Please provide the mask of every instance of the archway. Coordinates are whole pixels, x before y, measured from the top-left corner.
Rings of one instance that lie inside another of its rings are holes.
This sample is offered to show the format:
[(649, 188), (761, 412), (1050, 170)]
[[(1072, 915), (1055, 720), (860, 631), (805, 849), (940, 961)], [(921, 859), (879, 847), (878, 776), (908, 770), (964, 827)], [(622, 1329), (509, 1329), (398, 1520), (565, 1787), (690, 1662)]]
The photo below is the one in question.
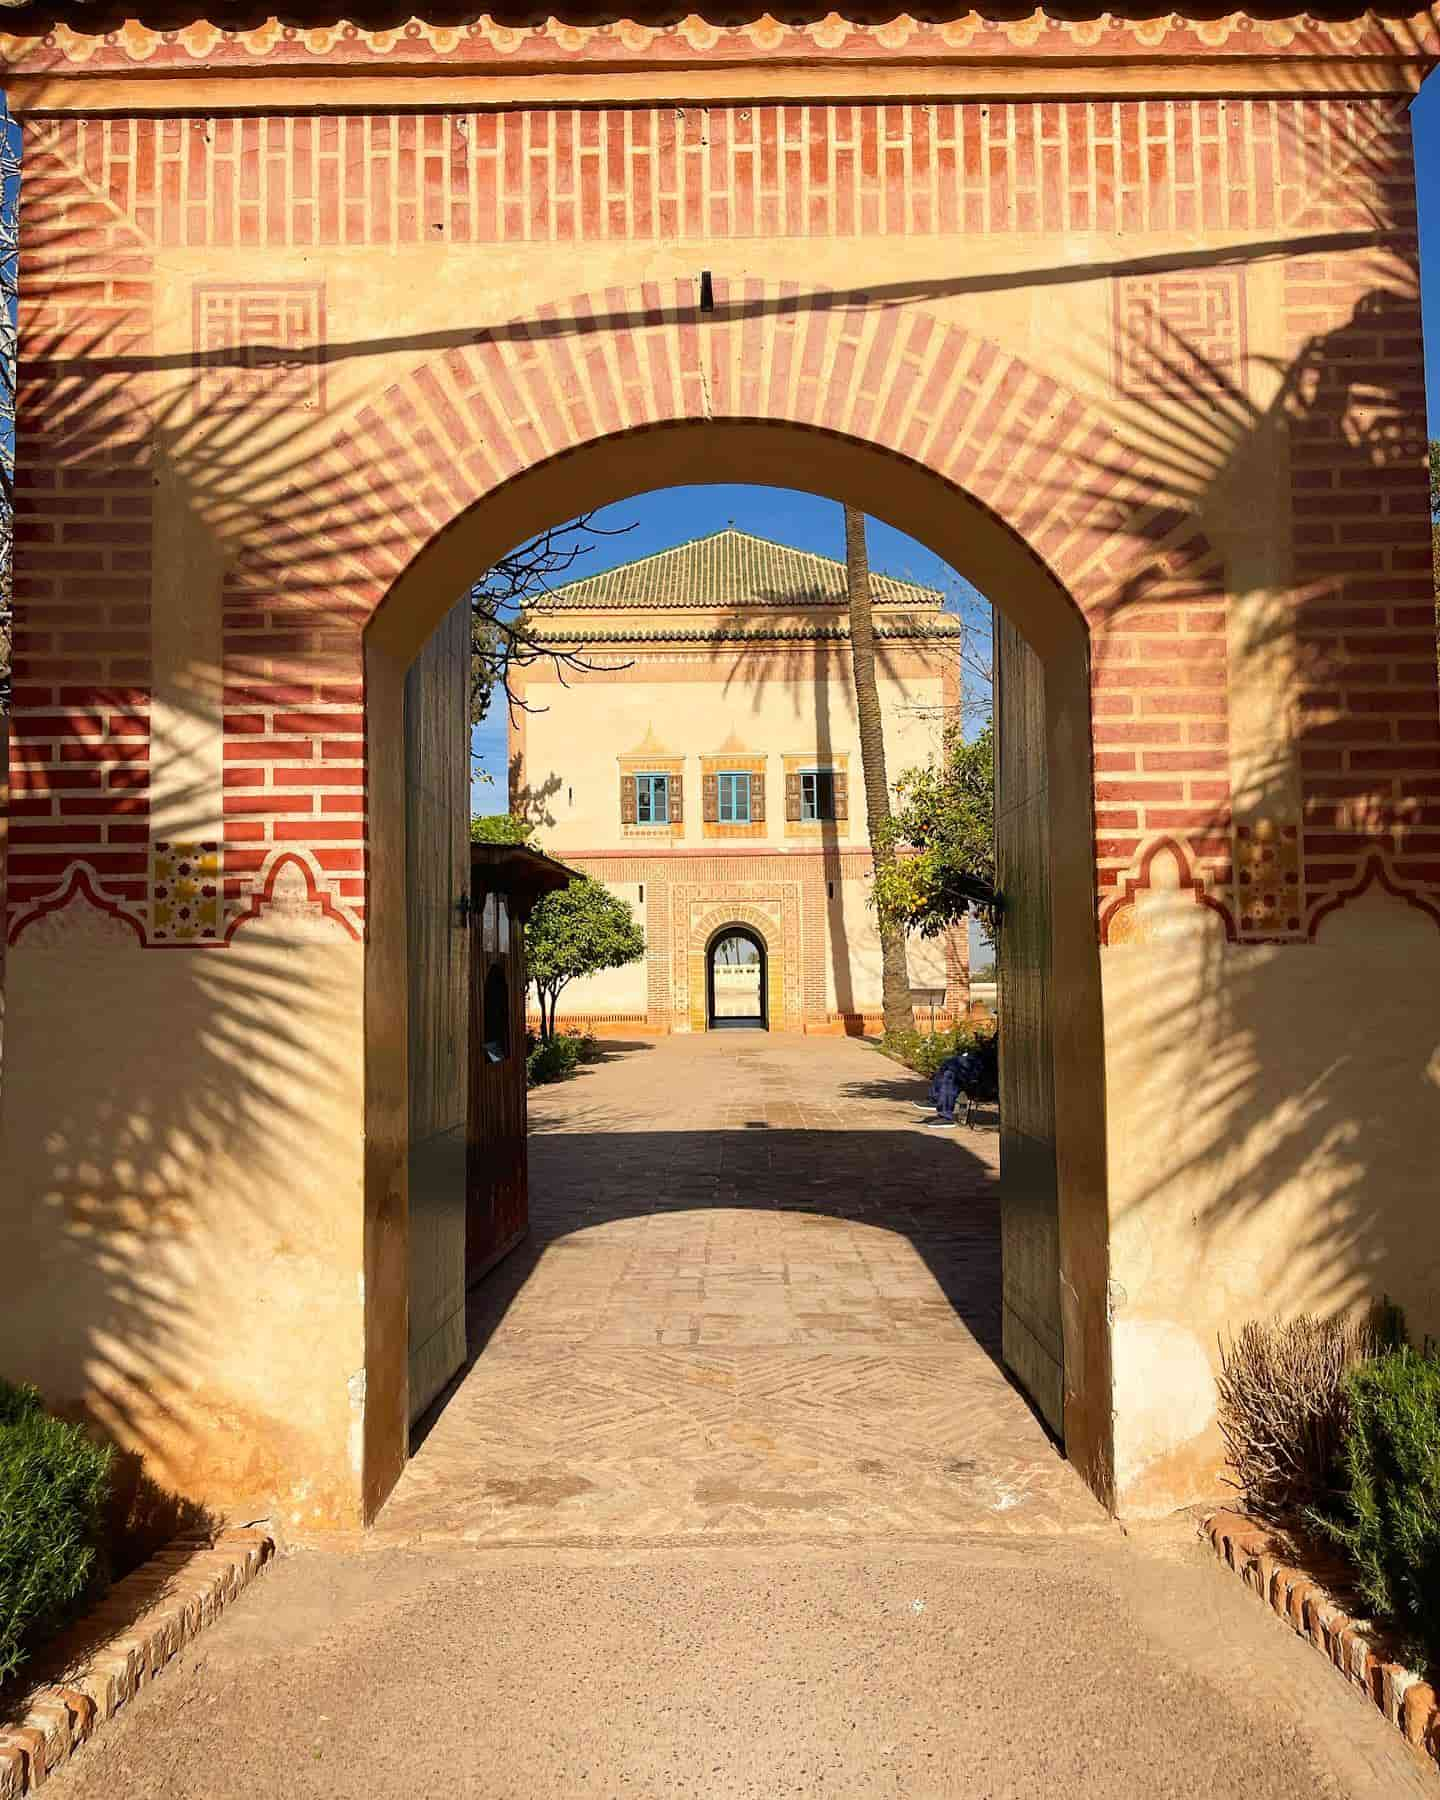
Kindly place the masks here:
[(727, 925), (711, 936), (706, 949), (707, 1025), (709, 1030), (732, 1029), (768, 1030), (767, 985), (767, 962), (764, 942), (757, 932), (742, 925)]
[[(405, 666), (475, 569), (487, 566), (522, 536), (594, 507), (659, 487), (727, 479), (741, 466), (754, 481), (844, 499), (921, 541), (987, 592), (1011, 620), (1032, 669), (1026, 712), (1035, 729), (1021, 812), (1038, 822), (1026, 840), (1033, 865), (1022, 884), (1035, 918), (1023, 941), (1028, 956), (1044, 949), (1046, 981), (1065, 995), (1039, 1050), (1040, 1130), (1019, 1143), (1011, 1189), (1020, 1253), (1007, 1261), (1006, 1359), (1096, 1491), (1108, 1499), (1111, 1487), (1111, 1412), (1106, 1288), (1108, 1259), (1099, 970), (1094, 924), (1094, 860), (1089, 743), (1088, 627), (1080, 609), (1016, 530), (962, 487), (923, 464), (861, 438), (794, 422), (709, 418), (655, 425), (589, 440), (527, 468), (458, 511), (421, 549), (377, 609), (366, 636), (371, 858), (367, 955), (367, 1054), (370, 1106), (394, 1121), (370, 1139), (385, 1155), (370, 1158), (372, 1219), (395, 1191), (404, 1142), (381, 1082), (389, 1045), (405, 1027), (404, 937), (387, 923), (404, 912), (403, 859), (378, 848), (403, 832), (404, 782), (392, 747), (399, 733)], [(403, 1307), (404, 1266), (398, 1255), (374, 1264), (367, 1292), (372, 1331), (385, 1347), (371, 1401), (395, 1387), (395, 1406), (370, 1409), (377, 1479), (371, 1490), (377, 1505), (404, 1461), (401, 1348), (383, 1322)], [(705, 940), (692, 941), (691, 1016), (706, 1024)], [(767, 988), (773, 1002), (778, 975), (770, 948)], [(1048, 1252), (1033, 1255), (1035, 1227), (1047, 1234)], [(729, 910), (705, 924), (711, 932), (731, 921)]]

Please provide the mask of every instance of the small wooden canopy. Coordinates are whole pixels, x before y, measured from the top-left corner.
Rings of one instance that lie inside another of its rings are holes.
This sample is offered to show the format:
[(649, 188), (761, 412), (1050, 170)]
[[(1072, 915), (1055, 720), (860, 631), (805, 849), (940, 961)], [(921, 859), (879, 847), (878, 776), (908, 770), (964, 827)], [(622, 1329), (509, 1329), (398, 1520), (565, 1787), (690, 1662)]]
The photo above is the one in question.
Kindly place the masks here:
[(544, 894), (562, 889), (578, 876), (578, 872), (536, 850), (517, 844), (471, 842), (471, 894), (473, 902), (488, 892), (503, 894), (509, 903), (511, 912), (522, 921), (527, 920), (535, 904)]

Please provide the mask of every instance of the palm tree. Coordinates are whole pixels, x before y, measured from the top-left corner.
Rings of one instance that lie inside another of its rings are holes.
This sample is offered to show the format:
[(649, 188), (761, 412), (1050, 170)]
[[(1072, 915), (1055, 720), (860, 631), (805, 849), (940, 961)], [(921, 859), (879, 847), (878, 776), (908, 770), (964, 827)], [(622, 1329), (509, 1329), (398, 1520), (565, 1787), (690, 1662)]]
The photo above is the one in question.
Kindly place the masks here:
[[(851, 647), (868, 828), (873, 864), (877, 871), (893, 861), (895, 853), (890, 827), (891, 811), (886, 770), (883, 725), (876, 678), (871, 590), (863, 513), (847, 504), (845, 508), (846, 561)], [(882, 1003), (886, 1033), (910, 1029), (914, 1020), (903, 931), (881, 920), (879, 927), (882, 951)]]

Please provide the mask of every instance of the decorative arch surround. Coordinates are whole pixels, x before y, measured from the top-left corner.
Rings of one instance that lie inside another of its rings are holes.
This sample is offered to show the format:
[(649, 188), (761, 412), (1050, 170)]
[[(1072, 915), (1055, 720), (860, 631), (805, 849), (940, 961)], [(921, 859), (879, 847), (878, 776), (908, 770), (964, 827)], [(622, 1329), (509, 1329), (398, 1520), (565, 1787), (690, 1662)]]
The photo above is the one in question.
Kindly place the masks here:
[(1330, 897), (1312, 911), (1307, 922), (1307, 936), (1313, 942), (1325, 920), (1376, 887), (1389, 896), (1404, 903), (1429, 918), (1435, 925), (1440, 926), (1440, 905), (1435, 898), (1416, 886), (1397, 879), (1386, 858), (1375, 852), (1366, 861), (1358, 879), (1352, 886)]
[(716, 935), (733, 925), (751, 930), (762, 942), (765, 957), (766, 1017), (770, 1032), (800, 1030), (802, 1022), (797, 925), (788, 929), (793, 912), (779, 895), (773, 902), (721, 901), (702, 914), (698, 909), (705, 902), (692, 898), (688, 903), (690, 920), (682, 954), (676, 956), (675, 1018), (683, 1021), (691, 1032), (705, 1032), (708, 1024), (706, 960)]
[(1147, 915), (1146, 896), (1166, 894), (1173, 896), (1165, 926), (1168, 936), (1186, 927), (1176, 912), (1176, 904), (1195, 914), (1194, 924), (1199, 930), (1218, 920), (1227, 942), (1235, 942), (1238, 934), (1231, 910), (1211, 894), (1203, 877), (1195, 873), (1196, 858), (1184, 841), (1165, 835), (1148, 845), (1134, 874), (1125, 878), (1116, 897), (1103, 907), (1100, 916), (1100, 940), (1106, 946), (1150, 941), (1156, 930)]
[[(476, 502), (588, 448), (673, 426), (766, 424), (855, 443), (915, 467), (978, 503), (1079, 607), (1106, 667), (1095, 740), (1111, 735), (1164, 751), (1195, 704), (1187, 669), (1225, 654), (1219, 566), (1205, 537), (1140, 466), (1107, 466), (1108, 427), (1097, 408), (986, 338), (916, 308), (878, 309), (860, 299), (783, 284), (715, 279), (713, 313), (700, 314), (698, 282), (651, 283), (543, 306), (535, 318), (485, 331), (422, 364), (347, 422), (312, 466), (307, 500), (317, 520), (302, 542), (288, 535), (250, 545), (227, 585), (226, 676), (278, 658), (297, 681), (344, 684), (303, 713), (259, 695), (243, 722), (269, 755), (288, 731), (342, 735), (358, 728), (350, 686), (359, 671), (342, 638), (321, 667), (283, 651), (298, 618), (408, 632), (393, 611), (415, 603), (392, 592)], [(349, 915), (362, 916), (364, 795), (356, 791), (351, 811), (333, 801), (311, 844)], [(246, 825), (259, 838), (226, 855), (227, 888), (233, 895), (291, 822), (266, 815), (258, 793)], [(1149, 661), (1142, 723), (1111, 723), (1143, 639)], [(1138, 840), (1097, 817), (1098, 867), (1124, 868)], [(1170, 672), (1153, 658), (1157, 638), (1174, 638), (1172, 708), (1154, 681)], [(246, 739), (238, 733), (226, 748), (231, 779), (245, 779)], [(1216, 871), (1231, 855), (1223, 830), (1204, 853)], [(304, 792), (303, 780), (285, 790), (288, 804)], [(797, 440), (792, 462), (803, 467), (806, 448)]]
[(84, 901), (98, 913), (121, 922), (130, 928), (140, 945), (146, 943), (144, 927), (133, 914), (110, 897), (87, 864), (76, 864), (53, 892), (32, 903), (11, 923), (7, 940), (9, 947), (16, 945), (25, 931), (39, 921), (65, 911), (75, 900)]

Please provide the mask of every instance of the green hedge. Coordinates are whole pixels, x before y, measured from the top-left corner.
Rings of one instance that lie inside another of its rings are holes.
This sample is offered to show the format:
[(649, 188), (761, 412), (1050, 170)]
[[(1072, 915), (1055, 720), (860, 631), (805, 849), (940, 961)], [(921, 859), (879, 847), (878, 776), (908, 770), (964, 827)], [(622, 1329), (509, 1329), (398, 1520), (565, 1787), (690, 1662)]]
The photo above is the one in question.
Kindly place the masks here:
[(880, 1039), (878, 1047), (885, 1053), (926, 1078), (932, 1077), (943, 1062), (955, 1055), (973, 1048), (993, 1034), (993, 1030), (982, 1030), (968, 1024), (959, 1024), (946, 1031), (923, 1033), (914, 1029), (888, 1032)]
[(82, 1428), (45, 1414), (37, 1391), (0, 1381), (0, 1683), (17, 1669), (34, 1642), (63, 1623), (97, 1580), (100, 1572), (101, 1517), (108, 1490), (112, 1450), (95, 1443)]
[(1350, 1410), (1342, 1443), (1339, 1489), (1335, 1505), (1311, 1515), (1328, 1536), (1337, 1541), (1354, 1564), (1365, 1599), (1379, 1617), (1395, 1629), (1406, 1658), (1420, 1665), (1440, 1668), (1440, 1358), (1403, 1347), (1352, 1368), (1344, 1381)]
[(535, 1042), (527, 1052), (527, 1085), (531, 1087), (561, 1081), (573, 1075), (580, 1060), (580, 1040), (576, 1037), (562, 1034)]

